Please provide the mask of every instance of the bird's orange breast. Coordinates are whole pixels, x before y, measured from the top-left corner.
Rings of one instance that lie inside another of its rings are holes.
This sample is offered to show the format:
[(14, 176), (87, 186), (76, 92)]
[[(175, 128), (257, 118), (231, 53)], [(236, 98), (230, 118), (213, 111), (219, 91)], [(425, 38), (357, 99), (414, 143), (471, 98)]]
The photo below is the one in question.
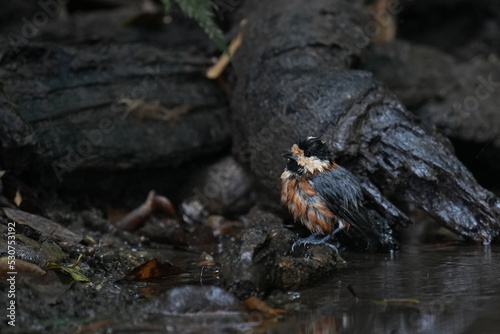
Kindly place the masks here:
[(333, 223), (335, 216), (328, 208), (322, 199), (314, 189), (309, 181), (306, 177), (298, 178), (282, 177), (281, 202), (287, 206), (294, 219), (298, 220), (312, 232), (327, 233), (331, 233), (333, 229)]

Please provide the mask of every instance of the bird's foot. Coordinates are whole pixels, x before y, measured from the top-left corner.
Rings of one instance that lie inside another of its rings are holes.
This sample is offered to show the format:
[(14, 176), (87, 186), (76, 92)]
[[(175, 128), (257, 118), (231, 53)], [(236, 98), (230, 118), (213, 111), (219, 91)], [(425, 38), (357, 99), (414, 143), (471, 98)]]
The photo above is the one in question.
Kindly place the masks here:
[(334, 250), (337, 255), (339, 254), (338, 250), (336, 246), (326, 242), (330, 239), (331, 235), (331, 234), (325, 236), (325, 237), (318, 239), (315, 237), (319, 234), (316, 232), (307, 237), (298, 239), (292, 245), (292, 251), (298, 246), (310, 244), (325, 244)]

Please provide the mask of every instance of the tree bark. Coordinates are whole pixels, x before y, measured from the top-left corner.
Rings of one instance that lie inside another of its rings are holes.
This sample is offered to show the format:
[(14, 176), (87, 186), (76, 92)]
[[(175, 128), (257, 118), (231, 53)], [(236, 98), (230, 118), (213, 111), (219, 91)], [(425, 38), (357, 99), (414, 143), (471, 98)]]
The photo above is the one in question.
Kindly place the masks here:
[[(136, 12), (127, 10), (77, 15), (67, 20), (62, 19), (51, 21), (32, 39), (20, 45), (3, 44), (0, 53), (0, 76), (2, 105), (16, 122), (16, 129), (23, 129), (24, 139), (16, 139), (20, 146), (27, 142), (31, 143), (31, 155), (48, 166), (61, 181), (65, 173), (84, 168), (103, 169), (119, 169), (148, 166), (176, 166), (198, 156), (208, 155), (227, 147), (230, 141), (230, 123), (226, 95), (216, 82), (205, 78), (204, 73), (210, 65), (207, 55), (207, 43), (198, 42), (207, 38), (199, 28), (192, 28), (195, 23), (178, 20), (151, 33), (132, 27), (124, 28), (119, 25)], [(27, 159), (13, 154), (2, 161), (3, 168), (28, 168), (22, 164)], [(13, 142), (12, 136), (18, 134), (0, 133), (0, 140), (5, 143)], [(17, 146), (9, 144), (10, 153)], [(185, 40), (180, 40), (179, 35), (185, 35)]]

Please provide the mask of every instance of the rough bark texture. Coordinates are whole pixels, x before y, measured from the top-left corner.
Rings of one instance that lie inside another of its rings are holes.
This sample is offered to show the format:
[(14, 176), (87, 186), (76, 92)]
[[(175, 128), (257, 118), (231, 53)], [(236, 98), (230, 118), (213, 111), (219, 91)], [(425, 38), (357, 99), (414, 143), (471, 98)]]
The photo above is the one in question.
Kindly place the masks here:
[(36, 140), (31, 128), (29, 126), (18, 114), (16, 108), (6, 97), (5, 88), (0, 84), (0, 166), (16, 170), (31, 163), (33, 159), (33, 153), (36, 149)]
[[(0, 76), (2, 105), (16, 122), (17, 133), (22, 130), (23, 138), (15, 133), (0, 134), (4, 149), (8, 149), (14, 135), (20, 144), (36, 142), (38, 146), (31, 154), (46, 161), (60, 178), (67, 172), (80, 168), (128, 168), (140, 166), (167, 166), (178, 165), (196, 156), (209, 154), (229, 145), (230, 127), (226, 96), (218, 84), (203, 77), (209, 65), (206, 53), (210, 46), (199, 41), (207, 38), (200, 29), (193, 29), (193, 22), (178, 21), (146, 35), (142, 29), (119, 26), (137, 12), (129, 10), (110, 13), (102, 12), (78, 16), (73, 20), (52, 20), (36, 36), (25, 43), (11, 45), (4, 42), (0, 52)], [(18, 156), (13, 156), (7, 161), (2, 161), (3, 169), (23, 165)], [(182, 34), (186, 40), (179, 39)]]
[(419, 117), (424, 123), (436, 126), (452, 140), (460, 160), (471, 170), (482, 185), (498, 193), (500, 182), (497, 163), (500, 158), (500, 114), (497, 109), (500, 102), (500, 68), (495, 57), (478, 57), (468, 62), (460, 62), (450, 55), (432, 48), (399, 41), (390, 44), (373, 46), (363, 56), (362, 67), (370, 71), (403, 101), (406, 107)]
[(336, 154), (339, 163), (363, 176), (365, 190), (370, 193), (386, 218), (393, 224), (406, 220), (405, 216), (382, 194), (388, 192), (423, 209), (445, 226), (470, 240), (490, 242), (500, 234), (499, 222), (500, 202), (494, 195), (480, 187), (471, 174), (456, 158), (448, 142), (421, 128), (410, 113), (367, 72), (348, 68), (365, 46), (367, 37), (363, 32), (367, 18), (360, 2), (314, 0), (304, 7), (301, 1), (275, 1), (249, 1), (245, 4), (249, 20), (243, 45), (235, 57), (237, 85), (232, 101), (235, 124), (235, 152), (240, 159), (247, 162), (261, 184), (277, 203), (279, 184), (279, 176), (285, 164), (279, 157), (298, 135), (312, 135), (323, 138)]

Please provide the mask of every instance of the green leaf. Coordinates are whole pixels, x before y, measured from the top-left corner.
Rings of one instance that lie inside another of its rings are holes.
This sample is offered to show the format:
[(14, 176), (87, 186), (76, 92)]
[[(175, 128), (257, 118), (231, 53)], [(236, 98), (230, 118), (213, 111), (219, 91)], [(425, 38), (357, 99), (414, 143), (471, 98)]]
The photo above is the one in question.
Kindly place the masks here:
[(86, 276), (81, 273), (77, 267), (69, 266), (64, 267), (57, 264), (53, 262), (48, 262), (45, 269), (49, 270), (54, 269), (58, 269), (63, 271), (67, 273), (71, 276), (73, 280), (83, 282), (90, 282), (90, 281)]
[(212, 2), (208, 0), (161, 0), (166, 10), (169, 9), (174, 1), (178, 4), (183, 13), (190, 18), (194, 19), (212, 41), (214, 41), (221, 51), (225, 51), (227, 47), (223, 32), (217, 25), (214, 19), (213, 6)]

